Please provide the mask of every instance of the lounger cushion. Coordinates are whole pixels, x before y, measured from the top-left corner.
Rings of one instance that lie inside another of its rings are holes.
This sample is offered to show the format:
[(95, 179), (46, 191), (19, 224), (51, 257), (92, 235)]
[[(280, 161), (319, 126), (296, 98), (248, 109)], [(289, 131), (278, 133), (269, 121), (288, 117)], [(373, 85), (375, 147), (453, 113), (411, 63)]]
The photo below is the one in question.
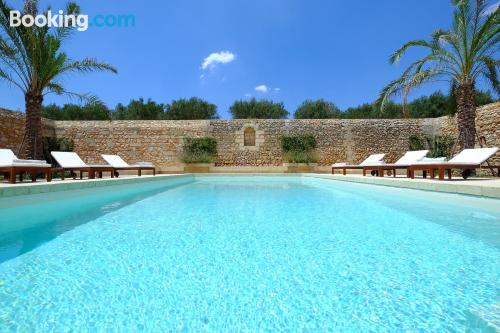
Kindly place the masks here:
[(415, 163), (419, 161), (424, 158), (427, 154), (429, 150), (421, 150), (417, 151), (409, 151), (404, 154), (401, 158), (394, 163), (396, 165), (410, 165)]
[(9, 149), (0, 149), (0, 166), (4, 167), (9, 166), (27, 166), (27, 165), (35, 167), (50, 167), (50, 165), (44, 160), (32, 160), (18, 159), (16, 155)]
[(446, 157), (430, 158), (425, 157), (419, 161), (418, 161), (414, 164), (441, 164), (445, 162), (446, 162)]
[(385, 154), (372, 154), (362, 162), (358, 165), (364, 166), (375, 165), (383, 164), (383, 160), (385, 156)]
[(491, 157), (499, 150), (496, 146), (491, 148), (483, 148), (469, 149), (465, 149), (454, 157), (450, 159), (448, 163), (453, 164), (471, 164), (476, 165), (480, 164), (484, 162)]
[(334, 167), (341, 167), (349, 165), (345, 162), (338, 162), (340, 163), (335, 163), (331, 166)]
[(11, 164), (13, 160), (17, 159), (16, 155), (9, 149), (0, 149), (0, 164), (3, 165), (7, 165)]
[(154, 167), (153, 163), (149, 162), (137, 162), (133, 165), (137, 166), (146, 167)]
[(54, 151), (50, 153), (62, 168), (84, 168), (89, 166), (79, 157), (77, 153), (73, 152), (62, 152)]
[(110, 155), (102, 154), (103, 159), (110, 165), (117, 168), (122, 167), (129, 167), (130, 165), (123, 160), (120, 156), (116, 155)]
[[(9, 165), (9, 166), (20, 167), (28, 167), (26, 168), (35, 167), (51, 167), (51, 165), (46, 163), (24, 163), (14, 162)], [(5, 167), (4, 165), (1, 166)]]
[(46, 164), (48, 163), (44, 160), (31, 160), (19, 159), (15, 159), (11, 162), (15, 163), (32, 164)]

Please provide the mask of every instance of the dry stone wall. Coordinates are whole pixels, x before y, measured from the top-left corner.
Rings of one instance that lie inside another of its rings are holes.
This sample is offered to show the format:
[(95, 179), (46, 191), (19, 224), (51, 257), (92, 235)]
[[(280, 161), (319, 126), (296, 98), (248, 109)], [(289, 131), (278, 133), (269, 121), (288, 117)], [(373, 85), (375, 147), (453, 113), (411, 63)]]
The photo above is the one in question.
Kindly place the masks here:
[[(0, 149), (3, 148), (12, 149), (15, 154), (19, 154), (18, 158), (24, 158), (23, 153), (19, 151), (24, 138), (25, 126), (25, 118), (24, 113), (16, 112), (0, 108)], [(51, 136), (55, 136), (54, 127), (54, 122), (47, 119), (43, 119), (43, 123), (44, 135)]]
[(183, 149), (183, 142), (185, 137), (197, 137), (209, 135), (210, 122), (205, 120), (199, 121), (85, 121), (81, 122), (69, 121), (55, 121), (56, 127), (55, 133), (57, 137), (63, 137), (73, 140), (74, 150), (87, 162), (93, 164), (104, 164), (100, 154), (117, 154), (130, 163), (141, 161), (151, 161), (160, 169), (165, 169), (179, 164)]
[[(185, 137), (213, 136), (217, 141), (218, 151), (216, 166), (281, 166), (284, 162), (280, 144), (281, 135), (306, 134), (313, 134), (318, 142), (317, 152), (319, 165), (327, 165), (341, 161), (357, 163), (363, 160), (369, 154), (383, 152), (387, 153), (387, 162), (393, 162), (409, 149), (409, 136), (414, 135), (446, 134), (456, 138), (456, 119), (445, 117), (431, 119), (421, 119), (325, 120), (210, 120), (188, 121), (52, 121), (44, 120), (45, 135), (53, 135), (70, 139), (74, 141), (74, 149), (87, 163), (100, 164), (104, 163), (100, 156), (101, 153), (118, 154), (131, 163), (141, 161), (151, 161), (161, 170), (178, 169), (182, 166), (181, 157)], [(10, 148), (16, 151), (20, 145), (24, 134), (24, 114), (0, 109), (0, 148)], [(486, 138), (488, 146), (500, 146), (500, 103), (494, 103), (477, 109), (477, 123), (480, 134)], [(245, 146), (244, 134), (247, 127), (252, 127), (253, 131), (246, 131), (255, 134), (255, 146)], [(494, 159), (495, 164), (500, 164), (500, 153)]]

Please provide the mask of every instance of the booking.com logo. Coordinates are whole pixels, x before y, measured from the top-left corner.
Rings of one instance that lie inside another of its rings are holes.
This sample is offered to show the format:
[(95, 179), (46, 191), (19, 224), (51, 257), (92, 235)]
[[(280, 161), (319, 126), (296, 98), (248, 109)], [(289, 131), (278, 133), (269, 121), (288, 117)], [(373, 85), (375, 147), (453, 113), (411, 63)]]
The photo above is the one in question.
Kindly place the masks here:
[(34, 16), (29, 14), (23, 14), (19, 11), (10, 11), (10, 15), (9, 18), (11, 27), (18, 27), (22, 25), (26, 27), (31, 27), (34, 25), (38, 27), (75, 27), (79, 31), (87, 31), (89, 27), (96, 27), (100, 28), (105, 27), (116, 27), (120, 28), (135, 27), (135, 15), (114, 15), (110, 14), (106, 15), (99, 14), (92, 17), (89, 22), (89, 15), (78, 14), (80, 15), (64, 14), (62, 10), (58, 10), (58, 14), (53, 15), (50, 9), (47, 13)]

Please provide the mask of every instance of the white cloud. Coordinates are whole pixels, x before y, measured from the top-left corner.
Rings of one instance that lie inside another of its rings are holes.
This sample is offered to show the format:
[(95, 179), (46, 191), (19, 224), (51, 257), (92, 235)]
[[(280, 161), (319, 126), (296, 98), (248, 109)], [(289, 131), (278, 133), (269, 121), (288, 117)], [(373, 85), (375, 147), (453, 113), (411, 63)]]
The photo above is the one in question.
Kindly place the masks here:
[(211, 70), (217, 66), (219, 64), (226, 64), (231, 62), (235, 60), (237, 56), (233, 53), (229, 51), (219, 51), (221, 52), (216, 52), (212, 53), (203, 59), (203, 61), (201, 65), (201, 69), (203, 70), (207, 70), (207, 69)]
[(279, 88), (275, 88), (273, 89), (275, 93), (279, 93), (281, 89)]
[(267, 93), (269, 89), (266, 85), (262, 84), (264, 85), (259, 85), (253, 89), (255, 89), (255, 91), (263, 93)]
[(245, 93), (244, 97), (245, 96), (247, 98), (251, 97), (252, 95), (249, 93)]

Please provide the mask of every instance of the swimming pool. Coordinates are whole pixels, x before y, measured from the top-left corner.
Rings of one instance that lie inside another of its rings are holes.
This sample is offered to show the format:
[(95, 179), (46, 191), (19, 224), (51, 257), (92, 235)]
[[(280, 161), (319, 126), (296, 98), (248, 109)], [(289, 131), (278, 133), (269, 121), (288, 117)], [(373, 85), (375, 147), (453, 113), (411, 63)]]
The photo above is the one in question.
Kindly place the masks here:
[(495, 331), (486, 326), (487, 319), (498, 314), (500, 266), (500, 205), (498, 200), (360, 184), (296, 176), (202, 176), (98, 189), (61, 192), (0, 200), (0, 331), (123, 331), (244, 332), (269, 331), (396, 332)]

